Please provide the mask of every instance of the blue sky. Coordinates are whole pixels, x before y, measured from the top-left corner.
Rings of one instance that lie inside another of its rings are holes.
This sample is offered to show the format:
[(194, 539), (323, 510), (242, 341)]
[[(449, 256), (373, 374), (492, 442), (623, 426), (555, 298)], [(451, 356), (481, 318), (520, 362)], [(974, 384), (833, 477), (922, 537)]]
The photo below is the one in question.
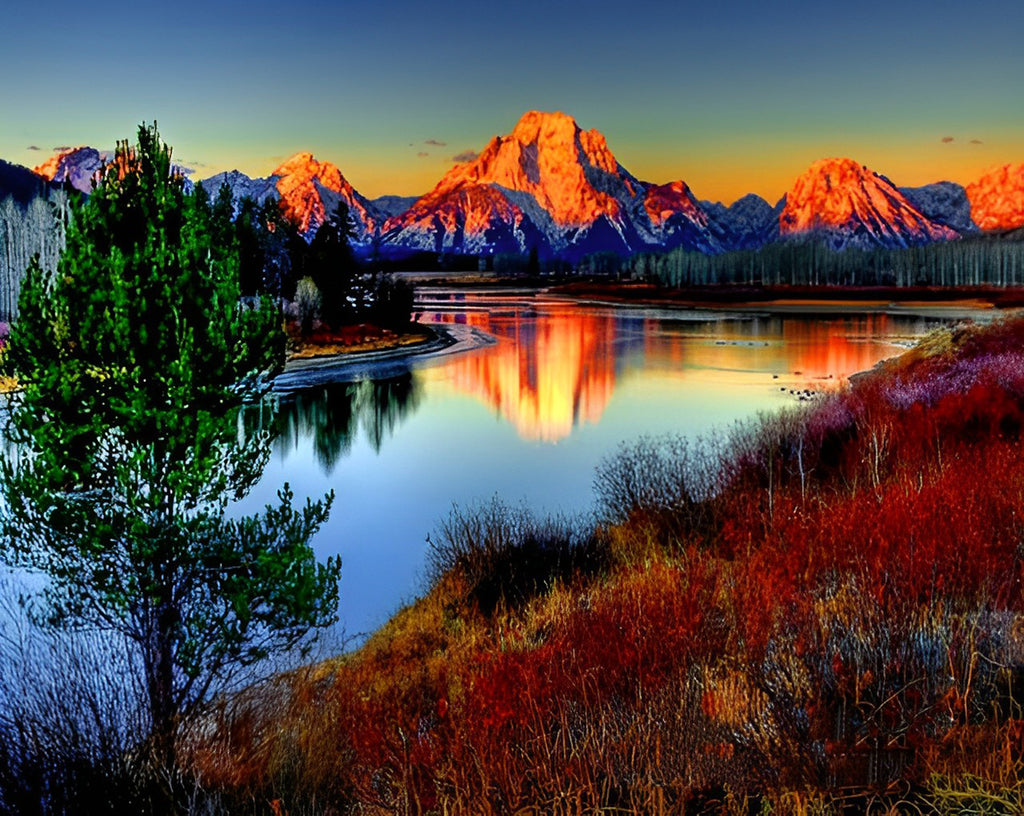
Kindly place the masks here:
[(682, 177), (700, 197), (730, 201), (750, 190), (775, 200), (808, 164), (826, 155), (848, 155), (905, 185), (950, 178), (966, 184), (990, 165), (1024, 161), (1024, 50), (1019, 45), (1024, 3), (987, 0), (978, 3), (862, 2), (845, 7), (817, 2), (651, 2), (523, 2), (501, 5), (461, 2), (263, 2), (93, 3), (87, 6), (58, 0), (6, 9), (0, 27), (0, 158), (35, 165), (57, 146), (87, 144), (104, 148), (133, 133), (139, 121), (157, 119), (177, 158), (196, 167), (198, 177), (235, 167), (254, 175), (268, 173), (287, 156), (302, 149), (334, 162), (364, 195), (424, 193), (451, 167), (453, 155), (481, 148), (492, 135), (508, 132), (526, 109), (562, 110), (603, 133), (620, 162), (639, 177), (659, 183)]

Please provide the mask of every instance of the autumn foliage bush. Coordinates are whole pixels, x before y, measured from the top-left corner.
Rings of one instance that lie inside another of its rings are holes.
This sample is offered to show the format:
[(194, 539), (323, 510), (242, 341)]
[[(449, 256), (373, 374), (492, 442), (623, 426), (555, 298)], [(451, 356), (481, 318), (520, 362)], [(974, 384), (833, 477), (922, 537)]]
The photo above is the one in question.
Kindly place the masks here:
[(290, 812), (498, 814), (512, 813), (851, 812), (907, 808), (916, 813), (953, 813), (957, 803), (1008, 814), (1024, 797), (1024, 455), (1024, 320), (955, 328), (808, 407), (735, 429), (716, 445), (648, 439), (624, 448), (601, 468), (595, 487), (604, 518), (596, 530), (571, 522), (538, 520), (499, 504), (450, 517), (435, 545), (433, 588), (356, 652), (265, 688), (196, 743), (195, 763), (206, 784)]

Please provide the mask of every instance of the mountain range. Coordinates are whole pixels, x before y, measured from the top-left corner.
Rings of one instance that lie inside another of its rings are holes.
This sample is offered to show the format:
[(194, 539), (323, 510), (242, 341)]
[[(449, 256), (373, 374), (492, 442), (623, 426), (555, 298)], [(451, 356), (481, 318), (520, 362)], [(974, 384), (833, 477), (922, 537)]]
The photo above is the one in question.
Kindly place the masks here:
[[(683, 179), (658, 185), (637, 179), (617, 161), (600, 132), (583, 129), (567, 114), (532, 112), (525, 113), (510, 134), (493, 138), (473, 160), (456, 165), (426, 194), (418, 198), (389, 196), (369, 200), (354, 189), (335, 165), (298, 152), (265, 178), (251, 178), (237, 170), (212, 176), (201, 183), (213, 194), (225, 184), (237, 200), (246, 195), (260, 202), (274, 197), (309, 239), (344, 199), (350, 214), (357, 248), (389, 255), (416, 252), (478, 254), (537, 251), (540, 256), (574, 259), (599, 250), (623, 254), (680, 247), (711, 254), (740, 249), (754, 249), (775, 241), (814, 236), (834, 248), (897, 248), (949, 240), (987, 230), (1008, 230), (1024, 225), (1024, 164), (999, 166), (965, 187), (946, 180), (918, 188), (897, 187), (891, 180), (848, 158), (826, 158), (812, 164), (775, 206), (752, 193), (730, 205), (698, 200)], [(43, 180), (69, 184), (87, 192), (106, 155), (88, 146), (62, 151), (33, 170)], [(15, 174), (0, 173), (0, 198)], [(26, 179), (18, 175), (18, 191), (24, 196)]]

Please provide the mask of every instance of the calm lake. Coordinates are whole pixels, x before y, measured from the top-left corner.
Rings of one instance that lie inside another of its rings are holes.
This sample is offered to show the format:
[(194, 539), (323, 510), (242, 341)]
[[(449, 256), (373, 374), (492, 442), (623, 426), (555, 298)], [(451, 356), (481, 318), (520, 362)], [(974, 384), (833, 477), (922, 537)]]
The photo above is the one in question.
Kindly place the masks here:
[(425, 589), (426, 537), (457, 503), (463, 507), (498, 495), (508, 502), (522, 502), (539, 512), (586, 512), (592, 509), (592, 482), (596, 465), (626, 440), (670, 432), (694, 435), (726, 431), (734, 421), (799, 403), (794, 391), (833, 387), (849, 375), (895, 354), (953, 314), (855, 313), (810, 316), (735, 314), (629, 307), (582, 306), (526, 293), (476, 294), (438, 289), (420, 292), (421, 322), (468, 326), (497, 341), (465, 353), (414, 360), (407, 374), (337, 383), (281, 397), (284, 428), (261, 482), (242, 507), (262, 507), (287, 480), (300, 500), (336, 491), (332, 515), (313, 542), (318, 556), (342, 555), (341, 622), (347, 635), (367, 634)]

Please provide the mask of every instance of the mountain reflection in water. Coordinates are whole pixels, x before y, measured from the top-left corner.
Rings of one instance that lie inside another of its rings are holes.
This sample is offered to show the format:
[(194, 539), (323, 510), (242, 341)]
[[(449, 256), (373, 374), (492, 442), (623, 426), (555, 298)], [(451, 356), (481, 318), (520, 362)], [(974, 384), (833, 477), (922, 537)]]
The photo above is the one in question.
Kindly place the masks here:
[[(598, 422), (614, 390), (617, 332), (615, 318), (609, 313), (580, 312), (573, 309), (560, 309), (540, 319), (519, 314), (476, 312), (467, 315), (466, 322), (498, 337), (499, 343), (478, 353), (457, 358), (444, 368), (456, 390), (473, 396), (508, 420), (524, 439), (556, 441), (567, 436), (578, 424)], [(435, 315), (439, 323), (456, 315)]]
[(498, 345), (451, 360), (441, 372), (424, 371), (425, 377), (443, 377), (458, 391), (473, 396), (512, 424), (523, 439), (556, 443), (582, 424), (597, 424), (614, 393), (617, 380), (639, 367), (665, 371), (696, 384), (702, 370), (746, 372), (760, 371), (798, 379), (800, 386), (826, 380), (840, 381), (855, 372), (870, 368), (880, 359), (878, 339), (920, 334), (928, 324), (923, 318), (895, 318), (883, 313), (820, 321), (779, 317), (668, 319), (625, 310), (582, 310), (578, 307), (552, 306), (524, 311), (468, 311), (430, 315), (433, 321), (466, 323), (498, 336)]

